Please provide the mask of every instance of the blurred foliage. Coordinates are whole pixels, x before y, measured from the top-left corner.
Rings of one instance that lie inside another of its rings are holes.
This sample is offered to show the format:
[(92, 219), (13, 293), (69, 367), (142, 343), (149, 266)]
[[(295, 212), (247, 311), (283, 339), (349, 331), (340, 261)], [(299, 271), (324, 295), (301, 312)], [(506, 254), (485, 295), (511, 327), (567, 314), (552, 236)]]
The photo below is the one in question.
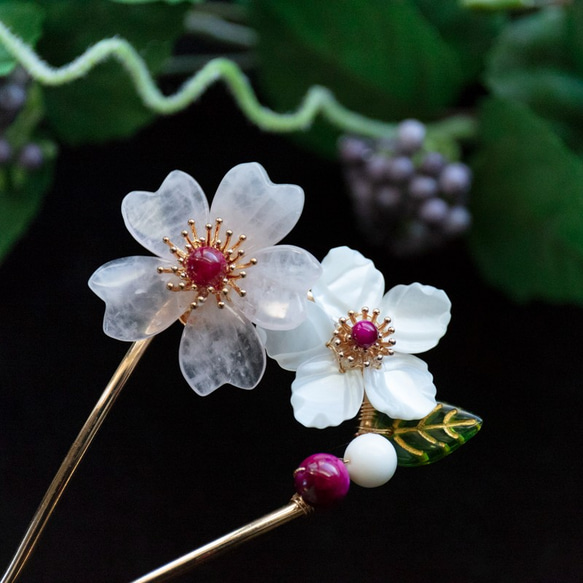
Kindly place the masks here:
[[(332, 11), (328, 3), (320, 1), (301, 0), (291, 3), (275, 3), (268, 0), (252, 0), (250, 20), (259, 33), (260, 85), (278, 110), (287, 110), (295, 108), (308, 88), (314, 84), (327, 86), (344, 105), (369, 117), (396, 121), (409, 117), (431, 119), (443, 114), (444, 109), (455, 104), (466, 83), (474, 79), (481, 65), (478, 57), (492, 41), (503, 20), (499, 15), (476, 15), (460, 8), (455, 0), (443, 0), (437, 5), (430, 0), (426, 2), (373, 0), (365, 3), (355, 0), (339, 0)], [(304, 142), (315, 146), (319, 152), (334, 153), (337, 132), (319, 122), (304, 138)]]
[(474, 198), (475, 224), (471, 234), (470, 241), (475, 258), (483, 273), (491, 283), (502, 287), (516, 299), (545, 298), (556, 301), (569, 302), (581, 301), (583, 285), (583, 161), (569, 150), (553, 130), (551, 124), (538, 117), (525, 105), (507, 100), (493, 99), (482, 106), (480, 145), (474, 160), (475, 179)]
[[(0, 20), (8, 26), (26, 42), (34, 46), (41, 34), (42, 30), (42, 24), (44, 11), (37, 3), (25, 1), (12, 1), (0, 0)], [(7, 53), (4, 47), (0, 43), (0, 76), (6, 75), (12, 71), (16, 65), (15, 59)]]
[[(516, 298), (583, 303), (583, 177), (580, 157), (583, 153), (583, 2), (520, 11), (523, 2), (435, 0), (339, 0), (333, 5), (324, 0), (298, 0), (291, 2), (249, 0), (237, 2), (237, 23), (249, 26), (257, 36), (255, 77), (262, 98), (279, 113), (296, 109), (312, 84), (326, 87), (343, 106), (366, 117), (392, 123), (411, 116), (429, 124), (430, 131), (454, 113), (475, 115), (480, 125), (476, 141), (462, 143), (464, 156), (472, 160), (475, 173), (472, 208), (475, 222), (468, 246), (487, 280)], [(138, 99), (133, 80), (121, 64), (113, 60), (97, 66), (81, 80), (51, 88), (33, 84), (27, 105), (5, 134), (12, 142), (33, 139), (42, 143), (48, 161), (42, 171), (28, 175), (10, 163), (0, 171), (0, 257), (10, 249), (39, 208), (43, 190), (48, 189), (56, 142), (74, 144), (130, 137), (156, 115)], [(225, 18), (230, 3), (201, 3), (194, 0), (0, 0), (0, 19), (53, 66), (69, 63), (102, 38), (118, 36), (127, 39), (144, 59), (152, 75), (158, 74), (173, 54), (176, 41), (185, 34), (185, 23), (199, 10), (213, 14), (212, 23)], [(320, 154), (334, 155), (339, 130), (321, 120), (293, 138)], [(0, 76), (9, 73), (17, 63), (0, 45)], [(430, 134), (435, 143), (452, 143), (452, 136), (438, 130)]]

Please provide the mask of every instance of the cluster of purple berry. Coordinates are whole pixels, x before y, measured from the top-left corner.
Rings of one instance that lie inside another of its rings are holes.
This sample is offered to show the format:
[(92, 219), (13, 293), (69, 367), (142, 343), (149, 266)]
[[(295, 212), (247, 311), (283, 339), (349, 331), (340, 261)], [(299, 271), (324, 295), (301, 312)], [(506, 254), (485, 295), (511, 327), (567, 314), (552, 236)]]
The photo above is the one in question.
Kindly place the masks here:
[(16, 150), (6, 135), (6, 131), (12, 124), (25, 105), (28, 94), (29, 77), (24, 69), (16, 67), (9, 75), (0, 79), (0, 168), (12, 162), (26, 170), (37, 170), (44, 164), (44, 155), (42, 149), (37, 143), (31, 142), (24, 144)]
[(466, 232), (471, 224), (471, 216), (467, 206), (469, 192), (471, 184), (471, 171), (465, 164), (458, 162), (448, 162), (439, 152), (427, 151), (424, 147), (426, 128), (420, 121), (410, 119), (399, 123), (395, 139), (373, 141), (351, 136), (343, 137), (339, 143), (339, 156), (345, 167), (349, 191), (360, 226), (373, 244), (383, 246), (396, 255), (405, 256), (423, 253), (436, 248)]

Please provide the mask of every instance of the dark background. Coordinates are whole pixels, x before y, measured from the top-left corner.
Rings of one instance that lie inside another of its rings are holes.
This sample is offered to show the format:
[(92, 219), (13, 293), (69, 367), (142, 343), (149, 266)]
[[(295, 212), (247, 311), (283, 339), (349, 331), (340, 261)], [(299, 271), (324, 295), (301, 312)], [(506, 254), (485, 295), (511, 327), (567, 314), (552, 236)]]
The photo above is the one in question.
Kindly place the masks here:
[[(132, 189), (156, 190), (169, 171), (177, 167), (193, 175), (211, 196), (227, 170), (237, 163), (255, 160), (263, 164), (273, 181), (300, 184), (306, 192), (306, 212), (286, 242), (304, 246), (321, 260), (331, 247), (347, 244), (373, 258), (389, 286), (416, 281), (444, 288), (454, 303), (451, 326), (437, 348), (424, 355), (434, 375), (440, 399), (463, 407), (485, 418), (483, 430), (458, 452), (434, 465), (415, 469), (400, 468), (389, 484), (371, 491), (354, 486), (341, 507), (290, 523), (202, 567), (178, 581), (230, 582), (247, 581), (309, 582), (326, 581), (489, 583), (493, 582), (574, 583), (583, 580), (580, 461), (583, 310), (543, 304), (516, 305), (480, 279), (462, 243), (424, 259), (399, 262), (370, 247), (355, 228), (338, 164), (311, 156), (282, 137), (261, 133), (248, 123), (220, 86), (183, 114), (156, 122), (131, 141), (61, 150), (54, 186), (37, 221), (0, 269), (0, 568), (7, 566), (51, 478), (129, 345), (105, 337), (101, 329), (104, 305), (85, 285), (93, 270), (112, 258), (145, 253), (125, 230), (120, 213), (121, 198)], [(292, 373), (282, 372), (272, 360), (260, 387), (249, 392), (225, 386), (207, 398), (198, 398), (182, 378), (178, 365), (179, 323), (155, 339), (123, 392), (74, 477), (20, 581), (24, 582), (127, 582), (286, 503), (293, 493), (292, 472), (303, 458), (320, 450), (341, 455), (354, 430), (354, 421), (326, 430), (306, 429), (294, 420), (289, 400)]]

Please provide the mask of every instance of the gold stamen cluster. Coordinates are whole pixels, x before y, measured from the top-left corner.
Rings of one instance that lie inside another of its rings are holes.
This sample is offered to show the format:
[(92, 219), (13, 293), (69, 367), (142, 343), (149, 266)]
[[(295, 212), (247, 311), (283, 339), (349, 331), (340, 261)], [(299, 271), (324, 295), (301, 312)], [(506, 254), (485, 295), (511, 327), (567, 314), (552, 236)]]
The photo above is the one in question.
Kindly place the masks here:
[[(370, 367), (378, 369), (382, 366), (383, 357), (395, 354), (392, 348), (396, 343), (395, 339), (390, 337), (395, 331), (390, 325), (391, 317), (385, 317), (382, 321), (378, 321), (380, 310), (374, 309), (371, 316), (369, 308), (364, 306), (359, 314), (349, 310), (347, 318), (343, 317), (339, 319), (339, 324), (327, 345), (334, 353), (338, 361), (339, 371), (343, 373), (352, 369), (362, 369)], [(352, 337), (352, 328), (358, 321), (367, 320), (376, 326), (378, 333), (378, 341), (368, 348), (357, 346)]]
[[(199, 236), (193, 219), (188, 220), (189, 229), (181, 232), (184, 242), (184, 250), (178, 248), (167, 236), (163, 238), (164, 243), (168, 245), (170, 251), (176, 258), (178, 265), (170, 267), (157, 267), (158, 273), (173, 273), (180, 279), (179, 283), (168, 282), (167, 287), (169, 291), (196, 291), (196, 300), (190, 304), (190, 309), (195, 309), (204, 302), (210, 296), (214, 296), (218, 307), (223, 309), (226, 301), (230, 301), (229, 293), (232, 288), (240, 297), (246, 296), (246, 291), (239, 286), (239, 280), (245, 278), (247, 274), (244, 270), (256, 264), (257, 260), (253, 258), (246, 262), (242, 259), (246, 253), (240, 247), (246, 240), (247, 236), (242, 233), (232, 245), (234, 231), (226, 230), (224, 242), (220, 237), (221, 226), (224, 221), (220, 218), (216, 218), (214, 227), (211, 223), (205, 225), (205, 233)], [(203, 247), (210, 247), (220, 252), (224, 257), (227, 263), (227, 268), (225, 276), (222, 280), (222, 287), (208, 286), (201, 286), (192, 281), (187, 272), (186, 261), (189, 255), (195, 250)]]

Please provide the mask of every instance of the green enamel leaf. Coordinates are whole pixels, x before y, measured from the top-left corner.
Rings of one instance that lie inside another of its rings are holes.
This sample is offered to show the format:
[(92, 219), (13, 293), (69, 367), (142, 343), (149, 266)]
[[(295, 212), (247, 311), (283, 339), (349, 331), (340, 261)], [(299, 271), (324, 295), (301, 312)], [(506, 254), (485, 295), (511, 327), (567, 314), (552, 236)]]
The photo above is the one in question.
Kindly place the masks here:
[(482, 419), (462, 409), (443, 403), (438, 403), (434, 410), (421, 420), (405, 421), (392, 419), (383, 413), (375, 412), (372, 422), (371, 431), (384, 435), (389, 439), (396, 449), (399, 465), (411, 467), (433, 463), (452, 453), (476, 434), (482, 426)]
[[(42, 30), (43, 14), (43, 10), (34, 3), (19, 0), (17, 1), (0, 1), (0, 19), (10, 30), (21, 38), (28, 44), (34, 45), (40, 37)], [(16, 62), (0, 43), (0, 76), (4, 76), (10, 73), (15, 66)]]
[[(128, 6), (103, 0), (88, 0), (84, 2), (55, 1), (48, 6), (45, 33), (39, 46), (39, 51), (52, 65), (61, 65), (69, 62), (84, 52), (88, 47), (102, 39), (115, 36), (128, 40), (145, 60), (154, 74), (171, 54), (173, 44), (182, 31), (182, 18), (188, 5), (174, 6), (158, 4)], [(46, 105), (47, 117), (56, 135), (64, 141), (74, 144), (89, 141), (99, 141), (131, 135), (138, 128), (152, 120), (154, 116), (141, 102), (127, 73), (120, 63), (112, 60), (97, 66), (85, 77), (63, 86), (46, 90)]]
[(518, 300), (538, 299), (583, 304), (583, 162), (569, 151), (547, 123), (521, 104), (499, 100), (490, 100), (483, 108), (480, 123), (481, 148), (473, 163), (474, 177), (472, 213), (475, 218), (469, 241), (474, 258), (486, 279)]
[[(396, 120), (408, 117), (428, 117), (436, 115), (453, 102), (463, 82), (462, 68), (457, 54), (441, 37), (438, 31), (423, 16), (412, 1), (387, 2), (383, 0), (343, 0), (333, 3), (323, 0), (297, 0), (293, 2), (273, 2), (269, 0), (252, 0), (250, 16), (252, 25), (259, 32), (260, 83), (276, 109), (282, 111), (296, 109), (307, 89), (314, 84), (328, 87), (343, 105), (367, 116), (384, 120)], [(318, 144), (320, 150), (334, 151), (336, 133), (322, 123), (316, 124), (309, 136), (311, 144)]]

